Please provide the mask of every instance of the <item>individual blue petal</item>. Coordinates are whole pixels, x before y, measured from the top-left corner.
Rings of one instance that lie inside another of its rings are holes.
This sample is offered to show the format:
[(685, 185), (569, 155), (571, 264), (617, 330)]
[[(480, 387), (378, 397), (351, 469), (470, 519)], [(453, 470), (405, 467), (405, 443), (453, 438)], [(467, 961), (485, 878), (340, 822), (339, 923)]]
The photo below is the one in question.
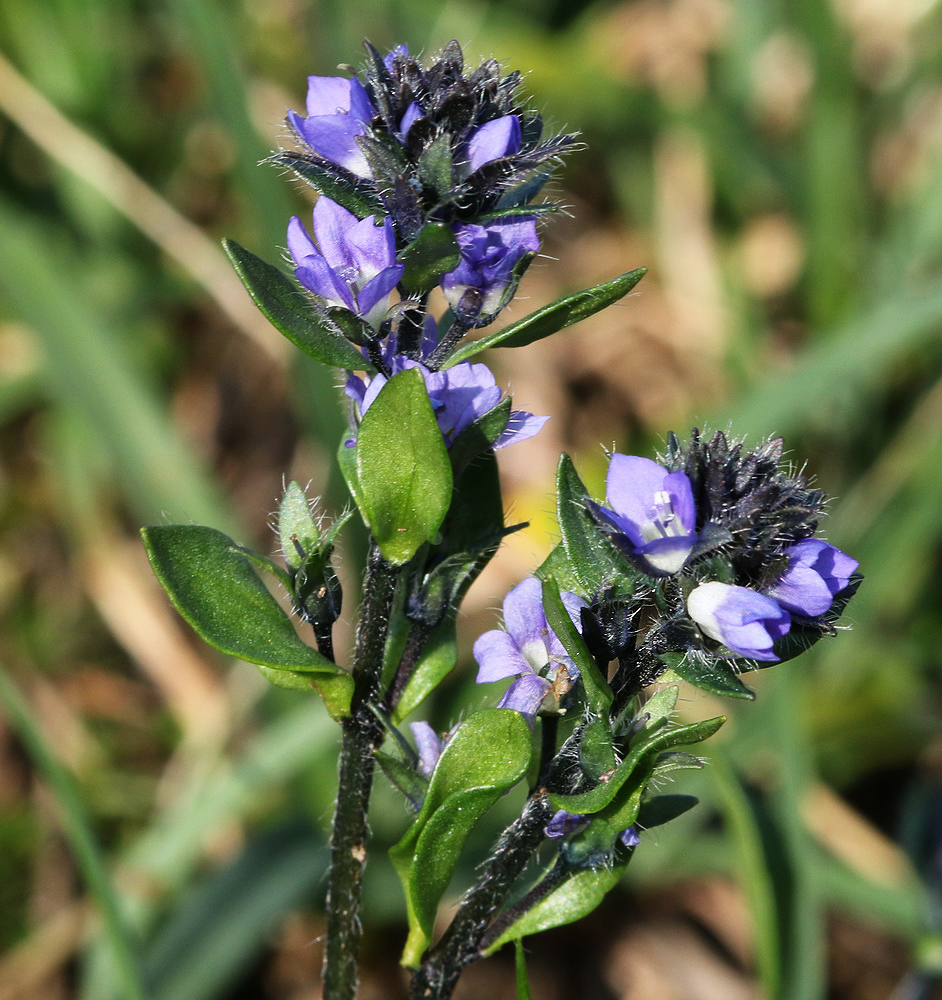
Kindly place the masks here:
[(394, 229), (390, 218), (386, 217), (379, 226), (375, 224), (375, 216), (370, 216), (354, 223), (346, 232), (345, 240), (358, 271), (361, 281), (368, 280), (394, 263), (396, 258)]
[(500, 630), (491, 630), (480, 636), (473, 645), (473, 655), (479, 666), (476, 683), (490, 683), (527, 672), (530, 668), (514, 641), (508, 633)]
[(308, 89), (306, 99), (307, 116), (332, 116), (340, 113), (347, 114), (362, 122), (367, 122), (376, 114), (373, 106), (360, 81), (354, 78), (315, 76), (308, 76)]
[(355, 253), (349, 242), (349, 235), (360, 220), (345, 208), (328, 198), (320, 197), (315, 204), (312, 215), (314, 234), (321, 253), (333, 269), (348, 283), (355, 281), (359, 275)]
[(289, 111), (288, 121), (307, 145), (320, 156), (344, 168), (357, 176), (364, 178), (372, 178), (372, 171), (356, 137), (366, 134), (367, 125), (348, 114), (334, 114), (306, 118)]
[(405, 267), (400, 264), (395, 264), (381, 271), (365, 285), (357, 295), (358, 311), (365, 319), (375, 327), (382, 320), (382, 315), (387, 311), (386, 306), (389, 295), (398, 283)]
[(444, 746), (444, 742), (426, 721), (409, 723), (419, 756), (418, 772), (425, 777), (430, 777), (436, 766)]
[(523, 651), (530, 647), (539, 646), (542, 651), (531, 657), (524, 653), (532, 669), (540, 670), (548, 661), (548, 654), (545, 644), (549, 630), (542, 602), (542, 583), (535, 577), (528, 577), (509, 591), (503, 600), (503, 616), (505, 628), (512, 638), (516, 648)]
[(495, 450), (502, 448), (510, 444), (524, 441), (536, 435), (542, 427), (550, 418), (549, 416), (537, 416), (525, 411), (512, 411), (505, 429), (496, 440), (493, 446)]
[(296, 277), (302, 285), (325, 300), (326, 304), (339, 306), (352, 310), (356, 308), (355, 300), (348, 286), (337, 278), (336, 274), (321, 256), (309, 255), (295, 270)]
[(785, 553), (789, 558), (788, 568), (779, 580), (767, 590), (768, 594), (791, 612), (808, 617), (814, 617), (824, 614), (831, 606), (834, 596), (848, 585), (850, 578), (859, 564), (840, 550), (819, 539), (807, 539), (787, 549)]
[(549, 681), (532, 673), (521, 674), (510, 686), (498, 703), (498, 708), (507, 708), (515, 710), (530, 720), (535, 717), (540, 710), (545, 697), (553, 687)]
[(296, 264), (300, 264), (306, 257), (312, 255), (321, 256), (320, 252), (298, 217), (294, 216), (290, 219), (287, 232), (287, 247)]
[(467, 147), (467, 162), (468, 174), (473, 173), (489, 162), (511, 155), (519, 151), (522, 137), (520, 121), (517, 115), (509, 114), (488, 122), (478, 128), (469, 139)]
[(355, 403), (362, 413), (363, 411), (363, 403), (367, 388), (363, 379), (355, 374), (350, 374), (344, 386), (344, 394)]
[(734, 653), (752, 659), (775, 662), (779, 659), (773, 652), (773, 643), (789, 631), (791, 624), (789, 613), (770, 597), (745, 587), (729, 585), (714, 581), (697, 586), (687, 598), (687, 609), (690, 616), (705, 634), (724, 645)]

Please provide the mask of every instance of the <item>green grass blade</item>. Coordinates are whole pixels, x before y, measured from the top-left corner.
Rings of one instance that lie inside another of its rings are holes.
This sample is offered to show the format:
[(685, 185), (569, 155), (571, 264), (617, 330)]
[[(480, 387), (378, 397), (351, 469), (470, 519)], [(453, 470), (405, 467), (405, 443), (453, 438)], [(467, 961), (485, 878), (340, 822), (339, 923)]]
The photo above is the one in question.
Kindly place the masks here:
[(145, 1000), (147, 995), (140, 980), (135, 949), (87, 813), (72, 777), (47, 744), (31, 711), (14, 684), (0, 666), (0, 699), (12, 724), (18, 732), (35, 763), (49, 784), (59, 806), (63, 829), (85, 882), (101, 913), (107, 945), (114, 963), (117, 985), (121, 996), (129, 1000)]
[(722, 747), (714, 746), (711, 751), (711, 761), (707, 773), (712, 777), (719, 795), (719, 800), (736, 857), (733, 864), (741, 889), (748, 903), (754, 924), (756, 963), (759, 980), (767, 996), (773, 998), (780, 995), (781, 979), (781, 957), (779, 951), (779, 923), (771, 875), (765, 861), (762, 835), (749, 800)]
[(236, 859), (205, 880), (169, 918), (145, 959), (144, 972), (154, 1000), (213, 1000), (223, 994), (262, 951), (272, 931), (289, 910), (305, 901), (321, 882), (330, 857), (322, 835), (307, 823), (296, 819), (252, 838)]
[[(235, 758), (218, 761), (215, 766), (194, 776), (169, 807), (164, 810), (121, 858), (122, 867), (135, 875), (128, 885), (161, 886), (163, 894), (125, 889), (122, 901), (128, 922), (144, 940), (150, 932), (165, 901), (184, 888), (201, 862), (208, 837), (255, 809), (260, 797), (267, 797), (308, 768), (319, 768), (322, 774), (332, 773), (335, 749), (331, 738), (336, 726), (316, 699), (309, 696), (296, 708), (288, 712), (252, 738)], [(87, 1000), (97, 1000), (114, 992), (116, 970), (102, 946), (96, 946), (88, 956), (81, 994)], [(334, 799), (334, 781), (323, 781), (324, 797), (321, 807), (326, 813)]]
[(796, 365), (787, 373), (776, 373), (761, 380), (725, 416), (739, 433), (788, 435), (807, 427), (813, 419), (823, 424), (833, 415), (836, 406), (863, 408), (873, 389), (883, 384), (888, 368), (903, 355), (935, 341), (942, 318), (942, 287), (932, 286), (889, 300), (833, 330), (798, 358)]
[(139, 517), (152, 521), (172, 512), (180, 520), (197, 520), (234, 531), (227, 508), (208, 476), (172, 428), (171, 421), (149, 385), (131, 363), (110, 318), (97, 314), (92, 303), (83, 297), (80, 281), (62, 279), (80, 270), (83, 264), (35, 227), (34, 223), (0, 200), (0, 226), (3, 230), (5, 251), (0, 260), (0, 286), (16, 314), (35, 331), (44, 350), (52, 393), (64, 404), (81, 412), (118, 466), (122, 482)]

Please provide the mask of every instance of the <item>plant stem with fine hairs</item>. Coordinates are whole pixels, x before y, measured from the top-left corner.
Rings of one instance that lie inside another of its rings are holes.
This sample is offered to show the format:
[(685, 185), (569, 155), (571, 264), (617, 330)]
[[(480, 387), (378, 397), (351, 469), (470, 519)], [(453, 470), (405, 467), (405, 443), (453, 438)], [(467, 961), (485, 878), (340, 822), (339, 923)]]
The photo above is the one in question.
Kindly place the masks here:
[(383, 660), (383, 655), (398, 570), (385, 561), (374, 542), (369, 553), (354, 655), (355, 688), (350, 716), (343, 720), (339, 770), (339, 792), (331, 839), (331, 858), (327, 899), (327, 927), (323, 974), (323, 1000), (353, 1000), (356, 992), (361, 924), (360, 918), (362, 875), (366, 860), (367, 817), (375, 763), (374, 752), (382, 737), (382, 726), (369, 706), (376, 696)]

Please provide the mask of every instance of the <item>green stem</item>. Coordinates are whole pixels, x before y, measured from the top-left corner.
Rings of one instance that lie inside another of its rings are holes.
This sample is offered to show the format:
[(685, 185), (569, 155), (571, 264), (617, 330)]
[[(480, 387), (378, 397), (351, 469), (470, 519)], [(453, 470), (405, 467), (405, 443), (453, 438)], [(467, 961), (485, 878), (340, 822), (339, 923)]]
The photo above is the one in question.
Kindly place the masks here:
[(356, 993), (361, 925), (360, 919), (362, 876), (366, 860), (367, 817), (375, 763), (374, 752), (382, 739), (382, 725), (369, 707), (376, 697), (383, 661), (383, 653), (398, 571), (384, 560), (374, 542), (370, 548), (356, 639), (353, 670), (356, 684), (351, 715), (343, 721), (339, 769), (339, 791), (331, 841), (331, 862), (328, 878), (326, 943), (323, 970), (323, 1000), (352, 1000)]

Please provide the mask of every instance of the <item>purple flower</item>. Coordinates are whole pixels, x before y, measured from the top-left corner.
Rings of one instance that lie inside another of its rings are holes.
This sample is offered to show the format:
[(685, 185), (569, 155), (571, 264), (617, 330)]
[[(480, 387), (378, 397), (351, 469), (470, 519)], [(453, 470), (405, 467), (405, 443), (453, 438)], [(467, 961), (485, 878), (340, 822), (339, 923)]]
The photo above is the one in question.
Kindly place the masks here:
[(457, 268), (442, 277), (441, 284), (446, 298), (458, 317), (467, 322), (472, 322), (481, 317), (489, 317), (498, 312), (508, 286), (512, 280), (514, 267), (524, 255), (538, 252), (539, 242), (534, 218), (523, 217), (496, 221), (485, 226), (474, 224), (456, 226), (454, 232), (461, 251), (461, 260)]
[(295, 274), (299, 282), (330, 305), (340, 306), (358, 314), (376, 329), (386, 312), (388, 296), (402, 276), (403, 265), (395, 263), (395, 238), (391, 220), (386, 218), (377, 226), (373, 215), (359, 221), (353, 214), (323, 195), (313, 208), (313, 228), (317, 243), (311, 239), (298, 217), (290, 219), (287, 236), (288, 248), (296, 265)]
[(789, 563), (784, 575), (765, 592), (790, 612), (807, 617), (814, 617), (824, 614), (831, 606), (835, 594), (844, 589), (858, 566), (858, 562), (835, 547), (817, 539), (807, 539), (788, 548), (784, 554), (789, 557)]
[(687, 598), (687, 609), (690, 616), (705, 634), (724, 645), (735, 654), (757, 660), (777, 662), (779, 658), (773, 652), (773, 643), (786, 634), (791, 626), (790, 616), (773, 598), (744, 587), (709, 581), (695, 588)]
[[(419, 362), (397, 356), (391, 363), (392, 375), (411, 368), (418, 368), (423, 376), (435, 415), (447, 446), (451, 446), (458, 436), (474, 422), (498, 405), (501, 399), (501, 391), (487, 365), (463, 362), (443, 371), (431, 371)], [(530, 438), (535, 435), (549, 418), (533, 415), (524, 411), (512, 411), (507, 426), (492, 446), (496, 449)], [(356, 405), (361, 419), (387, 381), (386, 375), (378, 374), (366, 382), (357, 375), (349, 376), (344, 392)]]
[(466, 149), (466, 166), (468, 176), (489, 163), (518, 152), (522, 143), (522, 133), (519, 116), (512, 114), (508, 114), (485, 123), (476, 129), (469, 138)]
[[(529, 577), (508, 592), (503, 602), (504, 630), (492, 630), (480, 636), (474, 645), (473, 654), (479, 665), (477, 683), (487, 683), (511, 677), (517, 678), (501, 698), (498, 707), (514, 709), (529, 718), (535, 717), (548, 695), (555, 708), (579, 677), (579, 671), (548, 624), (542, 603), (542, 585), (536, 577)], [(563, 592), (561, 598), (577, 629), (581, 630), (580, 610), (586, 603), (574, 593)]]
[(363, 178), (372, 178), (372, 170), (357, 141), (357, 137), (365, 134), (369, 123), (376, 116), (376, 111), (365, 89), (357, 78), (308, 76), (307, 117), (288, 111), (288, 121), (303, 140), (315, 153)]
[[(545, 835), (549, 838), (561, 838), (567, 835), (578, 831), (587, 825), (591, 817), (587, 815), (570, 813), (565, 810), (559, 810), (553, 816), (544, 829)], [(641, 841), (634, 824), (619, 833), (619, 839), (623, 845), (630, 848), (637, 846)]]
[(418, 774), (429, 778), (434, 771), (448, 737), (441, 738), (427, 722), (422, 721), (409, 724), (415, 741), (418, 754)]
[(683, 567), (697, 539), (695, 527), (695, 509), (690, 480), (684, 471), (670, 472), (650, 459), (616, 453), (612, 456), (607, 476), (607, 497), (610, 509), (590, 501), (591, 509), (605, 526), (614, 529), (613, 540), (638, 558), (651, 576), (667, 576), (679, 572)]

